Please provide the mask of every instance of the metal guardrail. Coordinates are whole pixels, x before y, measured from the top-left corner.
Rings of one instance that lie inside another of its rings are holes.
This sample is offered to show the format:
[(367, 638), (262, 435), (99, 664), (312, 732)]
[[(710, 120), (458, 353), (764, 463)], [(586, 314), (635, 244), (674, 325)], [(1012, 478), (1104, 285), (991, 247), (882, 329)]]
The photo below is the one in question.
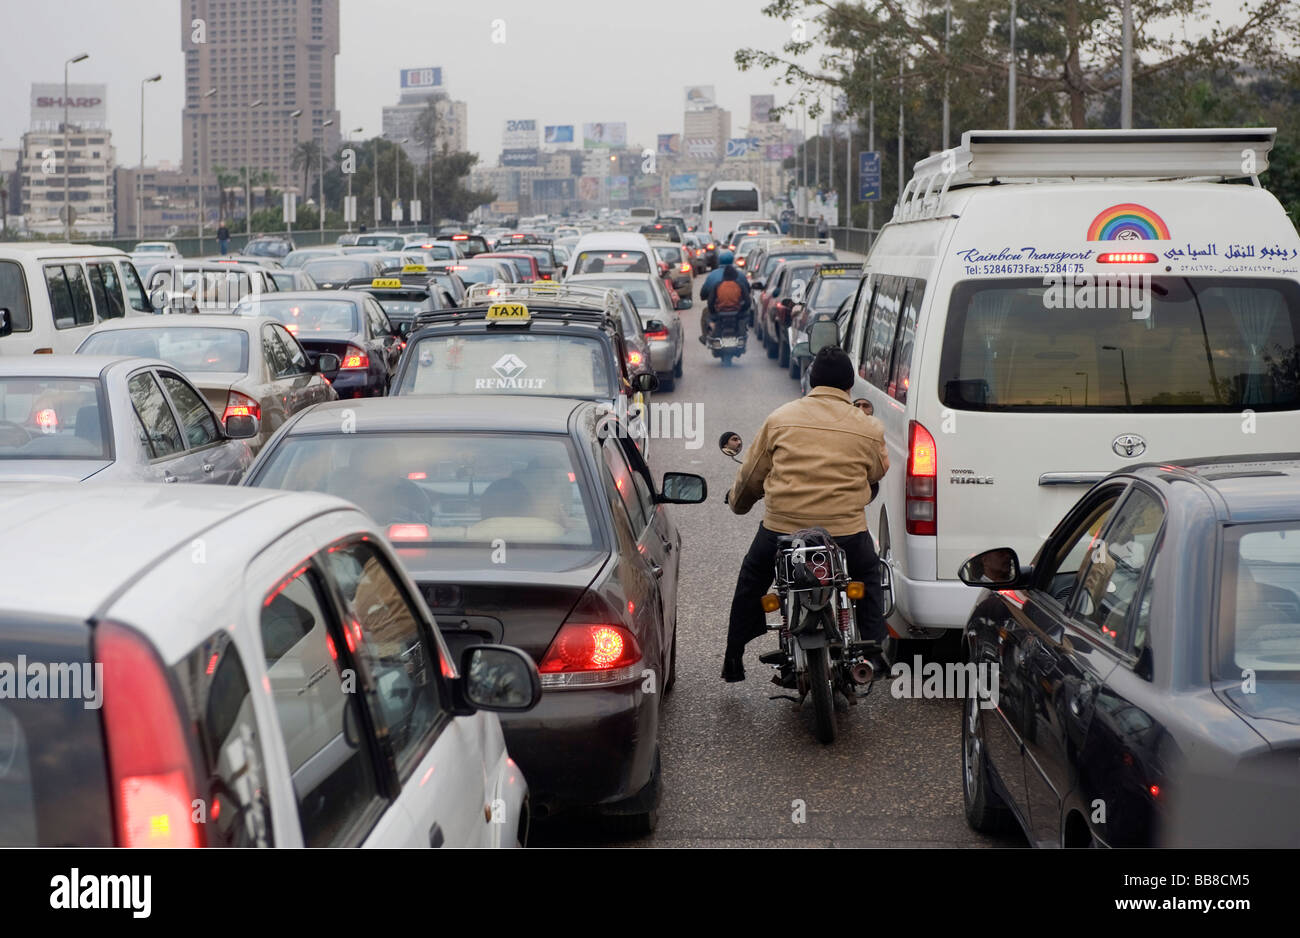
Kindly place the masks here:
[[(842, 227), (829, 227), (829, 236), (834, 239), (837, 250), (864, 255), (868, 253), (878, 230)], [(816, 224), (794, 223), (791, 227), (790, 234), (799, 237), (816, 237)]]
[[(209, 229), (205, 234), (201, 251), (197, 236), (169, 238), (160, 237), (97, 239), (75, 238), (75, 242), (119, 249), (128, 252), (140, 241), (161, 240), (173, 242), (185, 257), (207, 256), (219, 253), (214, 230)], [(297, 247), (309, 247), (323, 245), (334, 245), (340, 235), (347, 233), (345, 229), (327, 229), (322, 233), (316, 228), (295, 230), (289, 233)], [(252, 238), (258, 237), (260, 233), (254, 232), (251, 236), (232, 231), (228, 252), (235, 254)], [(264, 232), (268, 235), (284, 235), (283, 231)]]

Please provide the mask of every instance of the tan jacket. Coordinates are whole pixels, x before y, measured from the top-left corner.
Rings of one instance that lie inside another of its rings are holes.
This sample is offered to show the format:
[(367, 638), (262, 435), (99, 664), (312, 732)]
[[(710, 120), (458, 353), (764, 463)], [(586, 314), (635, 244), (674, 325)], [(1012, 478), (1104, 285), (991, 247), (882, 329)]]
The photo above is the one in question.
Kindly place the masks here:
[(871, 501), (870, 484), (881, 479), (889, 468), (882, 423), (853, 406), (846, 391), (820, 385), (803, 398), (778, 407), (764, 422), (741, 467), (730, 494), (730, 506), (735, 514), (745, 514), (760, 498), (765, 500), (764, 527), (786, 535), (804, 527), (821, 526), (833, 536), (850, 535), (866, 530), (865, 506)]

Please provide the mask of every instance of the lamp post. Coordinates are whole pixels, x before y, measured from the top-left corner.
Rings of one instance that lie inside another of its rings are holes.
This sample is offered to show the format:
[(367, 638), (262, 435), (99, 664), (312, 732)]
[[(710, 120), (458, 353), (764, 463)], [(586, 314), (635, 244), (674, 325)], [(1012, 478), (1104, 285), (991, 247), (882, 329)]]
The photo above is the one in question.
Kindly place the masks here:
[[(246, 163), (244, 167), (246, 198), (246, 212), (245, 216), (246, 230), (246, 237), (251, 237), (251, 169)], [(253, 102), (248, 105), (249, 109), (253, 110), (265, 104), (263, 100), (260, 99)]]
[(1076, 371), (1074, 375), (1084, 377), (1084, 390), (1083, 405), (1086, 409), (1088, 403), (1089, 373), (1085, 371)]
[(1132, 407), (1130, 391), (1126, 369), (1125, 352), (1122, 347), (1111, 345), (1103, 345), (1101, 349), (1111, 351), (1118, 351), (1121, 359), (1121, 366), (1122, 382), (1124, 387), (1126, 406), (1130, 408)]
[[(80, 54), (65, 61), (63, 105), (64, 112), (63, 129), (64, 193), (64, 216), (65, 240), (70, 241), (72, 234), (72, 224), (69, 189), (70, 161), (68, 115), (68, 69), (70, 65), (89, 59), (89, 54)], [(137, 178), (137, 188), (139, 183)]]
[[(289, 118), (295, 120), (301, 116), (303, 112), (301, 109), (295, 109), (289, 113)], [(292, 230), (292, 222), (289, 221), (286, 214), (285, 219), (286, 229), (286, 233), (291, 236)], [(292, 134), (291, 141), (296, 141), (297, 135), (296, 129)], [(302, 195), (304, 199), (308, 196), (305, 190)], [(292, 177), (292, 173), (290, 173), (290, 178)]]
[(323, 155), (326, 138), (325, 129), (334, 123), (332, 119), (327, 119), (321, 125), (321, 142), (318, 151), (318, 187), (319, 199), (318, 204), (319, 226), (321, 243), (324, 243), (323, 237), (325, 214), (325, 208), (323, 182)]
[(1131, 0), (1121, 0), (1122, 12), (1121, 101), (1121, 129), (1128, 129), (1132, 128), (1132, 87), (1133, 65), (1133, 25)]
[[(199, 202), (198, 225), (199, 253), (204, 255), (204, 234), (205, 214), (204, 193), (206, 182), (206, 157), (208, 134), (208, 114), (201, 103), (200, 117), (202, 118), (203, 130), (201, 138), (201, 148), (198, 161), (199, 165), (199, 187), (198, 198)], [(202, 99), (209, 99), (216, 94), (218, 88), (214, 87), (202, 95)]]
[(144, 166), (144, 119), (145, 115), (144, 92), (146, 84), (160, 81), (163, 76), (159, 73), (142, 80), (140, 84), (140, 154), (139, 171), (136, 182), (136, 238), (138, 242), (142, 237), (143, 192), (141, 184)]
[[(395, 175), (394, 203), (400, 202), (400, 156), (402, 151), (402, 147), (410, 138), (403, 138), (395, 142), (396, 148), (394, 151)], [(401, 226), (401, 222), (394, 217), (393, 219), (395, 227), (400, 230)], [(396, 203), (392, 208), (396, 209)]]
[(1011, 0), (1010, 6), (1009, 29), (1009, 51), (1008, 96), (1008, 130), (1014, 130), (1016, 117), (1016, 52), (1015, 48), (1016, 38), (1016, 0)]
[[(352, 173), (346, 173), (347, 177), (347, 194), (348, 204), (351, 204), (352, 192)], [(359, 134), (363, 132), (363, 128), (359, 127), (349, 131), (345, 141), (351, 144), (351, 138), (353, 134)], [(352, 230), (352, 220), (347, 221), (347, 230), (350, 234)]]

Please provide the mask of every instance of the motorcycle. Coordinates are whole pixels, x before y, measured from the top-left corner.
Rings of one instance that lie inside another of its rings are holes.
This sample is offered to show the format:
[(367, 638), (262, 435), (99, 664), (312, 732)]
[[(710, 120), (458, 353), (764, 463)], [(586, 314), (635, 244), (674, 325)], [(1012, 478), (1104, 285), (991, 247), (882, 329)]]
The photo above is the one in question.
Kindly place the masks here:
[[(815, 736), (822, 744), (831, 744), (836, 738), (835, 697), (838, 692), (852, 705), (869, 692), (877, 676), (869, 655), (879, 651), (879, 643), (859, 639), (853, 602), (865, 595), (865, 584), (850, 578), (845, 553), (823, 529), (814, 528), (779, 537), (774, 562), (775, 591), (762, 598), (765, 613), (780, 611), (779, 650), (759, 657), (776, 668), (773, 684), (799, 692), (798, 698), (780, 694), (770, 699), (789, 699), (801, 706), (810, 695), (813, 703)], [(728, 430), (719, 440), (720, 450), (735, 461), (743, 445), (740, 436)]]
[(744, 354), (747, 342), (746, 313), (742, 311), (719, 311), (714, 314), (712, 329), (706, 339), (706, 346), (715, 358), (720, 358), (724, 366), (730, 365), (733, 359)]

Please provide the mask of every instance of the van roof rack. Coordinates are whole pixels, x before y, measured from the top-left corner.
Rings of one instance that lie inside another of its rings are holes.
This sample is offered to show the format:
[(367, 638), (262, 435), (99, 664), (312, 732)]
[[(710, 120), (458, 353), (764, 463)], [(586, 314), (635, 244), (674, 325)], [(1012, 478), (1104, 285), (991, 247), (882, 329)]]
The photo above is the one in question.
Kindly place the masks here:
[(535, 300), (551, 305), (598, 311), (617, 321), (621, 318), (621, 300), (617, 289), (575, 284), (499, 283), (477, 283), (469, 286), (463, 306), (478, 306), (514, 299), (526, 301)]
[(1259, 187), (1258, 175), (1268, 168), (1268, 155), (1275, 141), (1276, 128), (1217, 128), (1195, 129), (980, 131), (964, 131), (960, 145), (919, 160), (893, 211), (893, 222), (935, 218), (943, 196), (952, 187), (1012, 182), (1062, 182), (1122, 179), (1129, 181), (1223, 181), (1246, 178)]

